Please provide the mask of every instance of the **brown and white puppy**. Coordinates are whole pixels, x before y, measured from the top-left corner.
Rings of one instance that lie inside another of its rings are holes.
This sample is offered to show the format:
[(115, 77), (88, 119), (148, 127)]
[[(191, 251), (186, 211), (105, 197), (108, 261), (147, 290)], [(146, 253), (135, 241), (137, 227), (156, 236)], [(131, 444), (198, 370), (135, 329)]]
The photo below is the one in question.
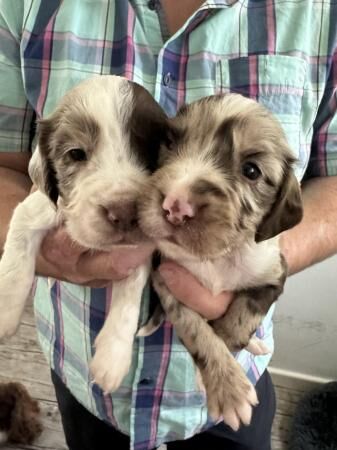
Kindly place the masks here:
[(42, 431), (43, 428), (40, 419), (40, 408), (38, 402), (31, 397), (25, 387), (21, 383), (12, 382), (8, 383), (0, 383), (0, 446), (6, 443), (19, 444), (32, 444)]
[(155, 240), (162, 254), (184, 266), (215, 294), (225, 290), (234, 291), (234, 299), (225, 317), (208, 323), (199, 315), (177, 302), (164, 285), (158, 273), (154, 274), (153, 281), (168, 319), (173, 323), (178, 334), (192, 355), (201, 373), (206, 390), (211, 416), (222, 417), (232, 428), (237, 429), (241, 422), (247, 424), (251, 421), (252, 407), (257, 402), (255, 390), (230, 352), (247, 346), (254, 353), (265, 352), (265, 347), (255, 339), (249, 341), (267, 311), (282, 291), (286, 276), (286, 264), (280, 252), (276, 235), (298, 223), (302, 216), (300, 188), (292, 170), (294, 160), (281, 127), (268, 111), (252, 100), (234, 94), (206, 98), (184, 107), (172, 121), (176, 139), (169, 147), (162, 147), (160, 167), (151, 178), (140, 206), (141, 229)]
[[(107, 251), (117, 245), (135, 245), (146, 238), (139, 228), (137, 217), (137, 201), (149, 174), (155, 168), (160, 142), (165, 138), (167, 131), (167, 117), (157, 103), (145, 89), (125, 79), (115, 76), (98, 76), (82, 82), (63, 97), (54, 112), (38, 124), (38, 145), (30, 165), (30, 176), (39, 189), (16, 208), (10, 226), (0, 266), (0, 338), (12, 335), (17, 327), (34, 278), (36, 257), (42, 240), (48, 231), (63, 222), (72, 239), (87, 248)], [(145, 265), (138, 268), (127, 280), (114, 283), (112, 306), (104, 325), (96, 341), (96, 349), (91, 368), (95, 381), (106, 391), (116, 390), (129, 368), (134, 335), (137, 327), (139, 308), (143, 288), (149, 273), (149, 266)]]

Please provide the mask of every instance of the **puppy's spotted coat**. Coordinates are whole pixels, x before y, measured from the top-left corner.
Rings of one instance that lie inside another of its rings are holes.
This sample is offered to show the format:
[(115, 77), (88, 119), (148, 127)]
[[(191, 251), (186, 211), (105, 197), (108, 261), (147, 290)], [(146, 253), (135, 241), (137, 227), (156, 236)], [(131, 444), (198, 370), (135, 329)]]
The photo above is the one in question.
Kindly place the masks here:
[[(192, 355), (201, 373), (206, 390), (210, 412), (216, 418), (221, 416), (233, 429), (237, 429), (241, 422), (247, 424), (251, 421), (252, 407), (257, 401), (255, 390), (230, 352), (247, 346), (254, 353), (264, 353), (268, 350), (255, 338), (251, 339), (263, 317), (282, 291), (286, 276), (286, 264), (279, 250), (277, 235), (298, 223), (302, 216), (300, 188), (292, 170), (294, 160), (279, 124), (264, 108), (253, 101), (234, 94), (207, 98), (184, 107), (172, 121), (175, 139), (170, 146), (162, 148), (160, 167), (151, 178), (140, 208), (141, 226), (145, 233), (156, 241), (162, 255), (183, 265), (216, 295), (224, 290), (234, 291), (234, 300), (224, 317), (207, 323), (202, 317), (175, 300), (162, 281), (158, 271), (153, 274), (153, 281), (168, 319), (173, 323), (178, 334)], [(141, 332), (146, 334), (152, 323)]]

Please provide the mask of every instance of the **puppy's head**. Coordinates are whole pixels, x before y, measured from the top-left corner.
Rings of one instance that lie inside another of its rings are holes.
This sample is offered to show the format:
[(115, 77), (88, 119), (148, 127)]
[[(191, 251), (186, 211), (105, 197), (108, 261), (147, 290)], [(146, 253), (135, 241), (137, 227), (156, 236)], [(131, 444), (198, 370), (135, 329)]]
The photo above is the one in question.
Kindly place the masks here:
[(138, 226), (137, 213), (137, 201), (147, 177), (156, 165), (160, 142), (165, 139), (167, 128), (167, 118), (160, 107), (145, 89), (136, 84), (116, 76), (101, 76), (89, 79), (81, 83), (65, 95), (52, 115), (40, 121), (38, 125), (38, 149), (37, 162), (31, 171), (33, 180), (50, 198), (60, 209), (68, 231), (74, 240), (87, 247), (104, 250), (109, 248), (114, 244), (134, 244), (144, 237)]
[(202, 258), (211, 258), (233, 250), (254, 239), (258, 242), (274, 236), (298, 223), (302, 216), (300, 189), (292, 170), (294, 159), (288, 146), (281, 127), (268, 111), (254, 101), (235, 94), (207, 98), (184, 107), (173, 120), (172, 126), (176, 129), (176, 141), (168, 147), (163, 147), (160, 164), (161, 168), (152, 176), (141, 205), (141, 225), (146, 233), (158, 239), (167, 240)]

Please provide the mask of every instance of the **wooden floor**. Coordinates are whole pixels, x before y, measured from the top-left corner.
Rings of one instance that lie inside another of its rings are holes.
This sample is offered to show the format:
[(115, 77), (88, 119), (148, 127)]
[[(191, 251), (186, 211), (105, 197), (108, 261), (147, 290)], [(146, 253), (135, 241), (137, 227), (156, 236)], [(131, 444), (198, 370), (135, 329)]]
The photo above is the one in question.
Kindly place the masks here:
[[(60, 424), (60, 419), (56, 403), (47, 365), (36, 341), (33, 315), (31, 305), (25, 313), (23, 321), (18, 333), (5, 344), (0, 344), (0, 382), (11, 381), (20, 381), (24, 383), (33, 397), (39, 400), (43, 414), (44, 431), (40, 437), (33, 446), (25, 447), (2, 447), (2, 450), (15, 449), (19, 450), (28, 449), (63, 450), (67, 449)], [(297, 402), (303, 393), (299, 390), (286, 388), (276, 385), (278, 405), (273, 431), (273, 450), (285, 450), (287, 446), (287, 437), (292, 415)]]

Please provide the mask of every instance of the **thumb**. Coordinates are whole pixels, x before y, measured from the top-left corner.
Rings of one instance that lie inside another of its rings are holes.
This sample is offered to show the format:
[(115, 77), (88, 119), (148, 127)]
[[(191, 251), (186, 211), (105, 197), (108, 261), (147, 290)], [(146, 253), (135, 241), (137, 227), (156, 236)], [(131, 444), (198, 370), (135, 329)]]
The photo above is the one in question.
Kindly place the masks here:
[(225, 291), (215, 296), (207, 289), (188, 271), (184, 268), (172, 262), (165, 262), (160, 265), (158, 269), (167, 287), (176, 299), (185, 304), (187, 307), (192, 309), (208, 320), (214, 320), (224, 315), (232, 300), (233, 294), (229, 291)]

